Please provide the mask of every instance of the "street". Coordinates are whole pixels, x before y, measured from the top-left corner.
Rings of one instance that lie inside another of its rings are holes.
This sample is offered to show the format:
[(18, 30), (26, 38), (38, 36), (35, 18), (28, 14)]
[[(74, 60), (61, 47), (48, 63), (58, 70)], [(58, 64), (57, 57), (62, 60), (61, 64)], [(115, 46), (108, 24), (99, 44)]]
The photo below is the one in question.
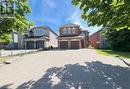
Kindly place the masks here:
[[(108, 56), (104, 56), (96, 53), (95, 50), (91, 49), (81, 49), (77, 50), (59, 50), (45, 51), (39, 52), (32, 54), (25, 55), (21, 57), (19, 57), (8, 65), (4, 65), (0, 66), (0, 85), (1, 89), (129, 89), (130, 87), (130, 68), (117, 58)], [(126, 61), (130, 63), (129, 59)]]

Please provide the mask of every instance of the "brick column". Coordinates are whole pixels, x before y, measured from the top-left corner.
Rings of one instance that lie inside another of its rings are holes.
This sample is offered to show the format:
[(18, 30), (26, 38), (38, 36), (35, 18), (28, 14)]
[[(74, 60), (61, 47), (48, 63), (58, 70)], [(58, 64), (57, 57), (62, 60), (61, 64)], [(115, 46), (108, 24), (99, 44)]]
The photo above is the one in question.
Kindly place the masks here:
[(86, 48), (87, 44), (86, 39), (84, 39), (84, 48)]
[(81, 40), (79, 40), (79, 48), (82, 48), (81, 44)]

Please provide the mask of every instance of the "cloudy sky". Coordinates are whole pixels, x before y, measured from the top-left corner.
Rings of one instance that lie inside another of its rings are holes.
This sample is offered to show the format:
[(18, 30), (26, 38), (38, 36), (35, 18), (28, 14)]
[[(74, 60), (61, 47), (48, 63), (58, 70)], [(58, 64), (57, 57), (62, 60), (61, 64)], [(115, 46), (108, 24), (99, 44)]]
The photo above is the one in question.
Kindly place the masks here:
[(35, 23), (35, 26), (42, 26), (46, 25), (48, 26), (57, 33), (59, 32), (59, 27), (64, 24), (71, 23), (79, 24), (81, 27), (89, 31), (90, 33), (90, 35), (94, 33), (95, 32), (101, 28), (99, 27), (89, 27), (87, 26), (87, 22), (80, 18), (81, 12), (79, 9), (79, 8), (76, 7), (71, 4), (71, 0), (30, 0), (29, 5), (31, 6), (32, 14), (27, 15), (27, 17)]

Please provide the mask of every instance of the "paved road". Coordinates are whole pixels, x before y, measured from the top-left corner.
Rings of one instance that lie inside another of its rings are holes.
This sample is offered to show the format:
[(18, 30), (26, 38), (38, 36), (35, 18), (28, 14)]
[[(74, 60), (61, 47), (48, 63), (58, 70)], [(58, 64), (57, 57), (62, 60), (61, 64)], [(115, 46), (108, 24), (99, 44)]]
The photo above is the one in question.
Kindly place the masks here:
[[(79, 50), (65, 50), (45, 51), (27, 55), (21, 57), (17, 57), (17, 60), (14, 60), (10, 65), (6, 65), (0, 66), (0, 88), (3, 89), (130, 89), (130, 68), (121, 61), (115, 57), (103, 56), (96, 53), (95, 50), (89, 49), (81, 49)], [(130, 63), (129, 59), (126, 61)]]

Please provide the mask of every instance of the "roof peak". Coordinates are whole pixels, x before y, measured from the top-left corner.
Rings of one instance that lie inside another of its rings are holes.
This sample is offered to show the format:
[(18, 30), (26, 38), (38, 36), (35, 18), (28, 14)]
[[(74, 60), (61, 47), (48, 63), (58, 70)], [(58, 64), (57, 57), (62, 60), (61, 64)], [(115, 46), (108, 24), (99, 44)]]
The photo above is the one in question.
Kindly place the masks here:
[(69, 24), (65, 24), (60, 27), (64, 27), (73, 26), (79, 26), (80, 28), (80, 25), (72, 23), (67, 23)]

